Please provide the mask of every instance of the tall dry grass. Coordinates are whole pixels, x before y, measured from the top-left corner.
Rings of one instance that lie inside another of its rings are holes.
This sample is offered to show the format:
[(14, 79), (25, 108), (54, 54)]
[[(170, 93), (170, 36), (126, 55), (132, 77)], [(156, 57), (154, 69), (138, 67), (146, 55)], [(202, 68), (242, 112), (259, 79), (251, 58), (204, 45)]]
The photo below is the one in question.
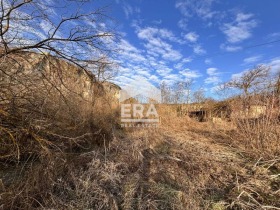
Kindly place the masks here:
[[(28, 54), (19, 55), (2, 61), (1, 66), (1, 88), (0, 111), (1, 119), (0, 123), (1, 139), (1, 148), (0, 159), (7, 159), (16, 161), (26, 156), (39, 153), (44, 150), (51, 149), (57, 151), (75, 151), (75, 149), (89, 148), (102, 138), (109, 139), (111, 135), (111, 131), (114, 119), (113, 112), (110, 108), (110, 104), (101, 97), (103, 93), (99, 94), (95, 89), (93, 84), (92, 90), (85, 86), (85, 82), (78, 74), (78, 69), (70, 65), (58, 61), (50, 56), (42, 55), (38, 55), (35, 58)], [(37, 62), (33, 63), (37, 58)]]
[[(220, 145), (216, 138), (226, 138), (226, 135), (221, 136), (213, 130), (213, 126), (206, 122), (200, 123), (188, 118), (178, 116), (172, 110), (160, 109), (161, 123), (159, 128), (114, 129), (112, 133), (112, 140), (88, 151), (72, 152), (51, 152), (41, 153), (39, 160), (27, 162), (24, 171), (19, 179), (14, 179), (12, 185), (6, 187), (5, 191), (1, 193), (3, 208), (18, 209), (42, 209), (46, 208), (57, 209), (180, 209), (260, 209), (266, 206), (273, 207), (280, 205), (277, 192), (277, 179), (273, 178), (269, 170), (265, 170), (269, 165), (275, 167), (278, 163), (260, 161), (255, 165), (240, 157), (238, 153), (233, 148)], [(22, 169), (22, 165), (18, 168)]]
[[(71, 188), (73, 175), (71, 170), (81, 163), (81, 167), (86, 167), (87, 159), (76, 162), (75, 156), (92, 150), (97, 147), (104, 147), (113, 137), (112, 131), (116, 123), (116, 113), (108, 102), (108, 96), (104, 97), (104, 92), (99, 91), (99, 84), (86, 80), (85, 75), (78, 68), (50, 56), (25, 53), (3, 58), (0, 63), (0, 149), (0, 163), (1, 167), (0, 174), (0, 207), (6, 209), (32, 209), (48, 205), (48, 199), (52, 199), (52, 195), (64, 193), (68, 190), (56, 180), (64, 176), (67, 180), (67, 187)], [(62, 201), (56, 201), (58, 205)], [(77, 170), (82, 170), (79, 166)]]
[[(268, 95), (264, 95), (261, 97), (256, 97), (253, 99), (242, 99), (233, 105), (233, 109), (234, 115), (232, 115), (232, 120), (236, 125), (237, 129), (235, 130), (234, 135), (232, 139), (241, 147), (253, 156), (256, 157), (270, 158), (279, 157), (280, 153), (280, 123), (279, 119), (280, 114), (279, 101), (279, 97), (273, 93)], [(243, 100), (246, 100), (246, 102), (250, 108), (246, 110), (242, 105)]]
[[(270, 160), (257, 158), (252, 160), (255, 154), (267, 155), (272, 143), (262, 145), (258, 132), (253, 135), (252, 127), (238, 126), (219, 127), (207, 122), (199, 123), (185, 116), (178, 115), (177, 110), (163, 106), (157, 108), (162, 121), (159, 128), (122, 129), (118, 127), (118, 113), (111, 108), (109, 98), (94, 93), (91, 98), (85, 99), (79, 81), (69, 83), (70, 79), (64, 80), (59, 69), (52, 72), (53, 77), (45, 77), (24, 71), (19, 74), (20, 68), (13, 67), (9, 72), (14, 72), (19, 77), (9, 76), (1, 77), (1, 100), (0, 122), (1, 132), (0, 208), (5, 209), (142, 209), (260, 209), (279, 207), (279, 161), (275, 158)], [(258, 122), (261, 129), (255, 130), (265, 132), (267, 140), (274, 130), (270, 124), (264, 125), (261, 117)], [(237, 118), (230, 123), (243, 123)], [(273, 155), (277, 154), (277, 150), (273, 150)], [(6, 71), (7, 65), (0, 72)], [(270, 126), (271, 130), (263, 129)]]

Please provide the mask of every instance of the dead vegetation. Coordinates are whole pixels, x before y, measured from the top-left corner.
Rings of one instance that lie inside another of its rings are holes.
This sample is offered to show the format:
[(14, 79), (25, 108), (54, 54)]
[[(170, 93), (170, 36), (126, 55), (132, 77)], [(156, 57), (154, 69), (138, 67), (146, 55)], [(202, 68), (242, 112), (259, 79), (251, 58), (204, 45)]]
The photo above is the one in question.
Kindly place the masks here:
[[(36, 65), (39, 71), (26, 71), (25, 65), (12, 66), (3, 61), (1, 65), (1, 82), (0, 135), (1, 139), (0, 202), (0, 208), (5, 209), (183, 209), (280, 209), (280, 190), (279, 127), (277, 103), (279, 103), (278, 98), (268, 97), (257, 101), (270, 106), (264, 115), (257, 118), (245, 118), (235, 117), (228, 121), (224, 120), (217, 122), (199, 122), (179, 113), (176, 108), (167, 106), (157, 107), (162, 120), (159, 128), (132, 128), (121, 129), (118, 122), (118, 112), (111, 109), (109, 96), (103, 95), (99, 85), (96, 89), (76, 75), (76, 70), (70, 65)], [(222, 103), (213, 106), (216, 114), (229, 108)], [(65, 77), (65, 72), (59, 66), (67, 69), (73, 77)], [(233, 104), (231, 110), (236, 112), (234, 108), (241, 110), (239, 104)], [(52, 72), (51, 77), (44, 73), (47, 69)], [(16, 72), (16, 76), (3, 74)], [(88, 84), (92, 92), (85, 91)], [(42, 59), (46, 58), (55, 61), (43, 54)]]
[(176, 116), (176, 111), (164, 109), (160, 111), (162, 118), (161, 127), (152, 129), (142, 128), (121, 130), (117, 129), (112, 130), (113, 137), (111, 141), (89, 150), (82, 150), (74, 152), (65, 152), (56, 151), (50, 148), (41, 152), (37, 159), (32, 158), (14, 165), (21, 172), (12, 171), (14, 178), (9, 186), (5, 184), (1, 196), (4, 209), (42, 209), (46, 208), (65, 209), (276, 209), (280, 206), (279, 199), (279, 172), (280, 162), (279, 158), (269, 159), (265, 158), (253, 159), (251, 148), (240, 150), (235, 141), (229, 133), (233, 132), (231, 124), (221, 129), (212, 124), (207, 122), (200, 123), (190, 119)]

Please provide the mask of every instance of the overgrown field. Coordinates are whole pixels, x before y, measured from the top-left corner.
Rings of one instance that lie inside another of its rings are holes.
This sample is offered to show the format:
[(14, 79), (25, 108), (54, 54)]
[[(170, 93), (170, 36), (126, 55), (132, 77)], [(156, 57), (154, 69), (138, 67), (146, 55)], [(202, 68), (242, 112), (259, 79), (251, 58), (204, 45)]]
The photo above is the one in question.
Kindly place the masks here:
[[(0, 63), (0, 90), (0, 209), (146, 209), (280, 209), (280, 174), (279, 115), (277, 106), (265, 115), (256, 119), (246, 119), (234, 118), (229, 121), (209, 122), (200, 122), (180, 114), (169, 106), (163, 106), (158, 110), (161, 120), (160, 128), (120, 128), (119, 107), (112, 107), (112, 99), (99, 89), (90, 88), (85, 98), (83, 78), (79, 83), (79, 77), (63, 76), (63, 72), (58, 66), (65, 68), (73, 75), (76, 70), (66, 65), (44, 66), (51, 72), (46, 73), (42, 65), (36, 65), (36, 71), (25, 71), (22, 64), (14, 65), (10, 60)], [(18, 59), (29, 59), (25, 55)], [(56, 61), (52, 59), (44, 63)]]
[[(279, 156), (268, 156), (260, 151), (255, 151), (239, 142), (242, 141), (236, 129), (231, 123), (220, 125), (207, 122), (201, 124), (186, 117), (177, 117), (169, 112), (162, 120), (160, 127), (151, 129), (144, 128), (122, 129), (115, 124), (112, 128), (110, 137), (100, 131), (99, 143), (92, 147), (88, 147), (77, 141), (74, 149), (64, 145), (64, 150), (60, 147), (61, 143), (50, 140), (46, 145), (44, 140), (29, 133), (25, 140), (27, 144), (21, 145), (15, 143), (16, 154), (20, 153), (22, 158), (18, 160), (8, 161), (12, 159), (1, 157), (1, 203), (3, 209), (42, 209), (46, 208), (63, 209), (276, 209), (280, 207), (280, 176), (280, 161)], [(162, 114), (167, 112), (163, 109)]]

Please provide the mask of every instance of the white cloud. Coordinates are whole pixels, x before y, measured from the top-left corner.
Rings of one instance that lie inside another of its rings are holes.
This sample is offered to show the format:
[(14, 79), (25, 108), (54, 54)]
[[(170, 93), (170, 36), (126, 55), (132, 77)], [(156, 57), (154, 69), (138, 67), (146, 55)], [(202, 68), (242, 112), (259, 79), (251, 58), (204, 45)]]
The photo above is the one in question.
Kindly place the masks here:
[(129, 61), (129, 63), (133, 63), (133, 64), (137, 63), (141, 63), (141, 64), (146, 61), (146, 59), (144, 55), (142, 53), (142, 51), (141, 51), (127, 41), (123, 39), (122, 38), (118, 44), (118, 48), (120, 49), (120, 54), (118, 54), (118, 60), (119, 58), (120, 62)]
[(253, 14), (249, 13), (250, 14), (238, 13), (236, 17), (236, 21), (239, 22), (245, 21), (251, 18), (252, 16), (253, 18)]
[(156, 71), (159, 75), (164, 77), (169, 75), (169, 73), (173, 72), (171, 71), (173, 70), (165, 66), (158, 66)]
[(123, 7), (123, 8), (126, 18), (130, 18), (128, 17), (133, 14), (133, 10), (132, 6), (131, 6), (127, 4), (126, 3)]
[(235, 20), (233, 22), (229, 23), (225, 23), (221, 28), (222, 32), (226, 35), (227, 39), (228, 42), (233, 43), (237, 43), (247, 39), (251, 37), (252, 35), (252, 30), (258, 25), (256, 20), (251, 18), (254, 16), (251, 14), (238, 13)]
[(119, 45), (120, 45), (120, 49), (128, 52), (134, 52), (138, 53), (141, 51), (139, 50), (134, 46), (127, 41), (123, 39), (121, 39)]
[(212, 67), (210, 68), (209, 68), (206, 70), (208, 75), (210, 76), (208, 77), (204, 80), (205, 85), (206, 84), (211, 84), (216, 85), (221, 82), (221, 78), (217, 75), (220, 75), (220, 73), (219, 73), (217, 68)]
[(273, 32), (275, 33), (271, 33), (267, 35), (267, 38), (270, 40), (274, 40), (275, 38), (279, 38), (280, 36), (280, 32)]
[(187, 79), (197, 78), (202, 76), (200, 73), (194, 70), (191, 70), (187, 68), (188, 69), (185, 69), (178, 72), (185, 77)]
[(131, 70), (130, 69), (126, 67), (120, 66), (119, 69), (119, 73), (124, 74), (131, 72)]
[(206, 52), (205, 48), (204, 50), (200, 45), (195, 45), (193, 48), (194, 53), (200, 55), (207, 53)]
[(219, 47), (222, 49), (228, 52), (236, 52), (242, 50), (242, 47), (240, 46), (227, 45), (223, 44)]
[(268, 67), (269, 66), (271, 67), (271, 71), (274, 73), (280, 73), (280, 57), (278, 57), (271, 59), (272, 60), (268, 63)]
[(175, 8), (179, 9), (181, 13), (185, 16), (191, 16), (190, 12), (188, 10), (188, 4), (190, 4), (186, 1), (185, 1), (180, 0), (176, 2), (175, 7)]
[(149, 80), (158, 84), (160, 83), (160, 79), (155, 75), (153, 75), (149, 77)]
[(206, 58), (204, 62), (206, 63), (204, 64), (211, 65), (212, 64), (212, 60), (208, 58), (207, 59)]
[(56, 1), (52, 0), (47, 0), (45, 1), (41, 1), (40, 3), (38, 2), (37, 6), (52, 17), (53, 19), (56, 15), (58, 17), (57, 11), (55, 9)]
[(244, 63), (247, 64), (255, 63), (261, 59), (263, 57), (260, 55), (256, 56), (254, 56), (248, 57), (243, 60)]
[(134, 8), (130, 5), (125, 2), (123, 2), (123, 10), (127, 19), (131, 16), (136, 13), (140, 13), (141, 12), (140, 8), (136, 7)]
[(171, 41), (177, 43), (182, 44), (185, 42), (179, 38), (175, 36), (173, 32), (167, 29), (163, 28), (149, 27), (143, 28), (137, 27), (137, 34), (140, 39), (148, 40), (156, 38), (160, 38)]
[(192, 61), (193, 60), (189, 57), (185, 58), (182, 60), (182, 63), (188, 63)]
[(175, 68), (179, 70), (183, 68), (185, 64), (189, 63), (193, 60), (189, 57), (185, 58), (184, 58), (179, 61), (181, 62), (179, 62), (174, 65)]
[(198, 40), (199, 36), (200, 35), (198, 35), (194, 32), (191, 32), (187, 33), (184, 37), (185, 39), (191, 42), (196, 42)]
[(178, 51), (171, 49), (167, 49), (167, 50), (162, 56), (162, 58), (167, 59), (165, 60), (176, 61), (182, 58), (182, 54)]
[(175, 6), (184, 16), (189, 17), (195, 15), (205, 20), (213, 17), (214, 13), (215, 14), (217, 13), (214, 11), (212, 11), (212, 5), (214, 1), (215, 0), (194, 0), (196, 1), (190, 0), (178, 0), (175, 5)]
[(54, 5), (55, 1), (53, 0), (45, 0), (47, 4), (48, 3), (50, 5)]
[(173, 33), (173, 32), (166, 29), (162, 29), (151, 27), (148, 27), (144, 28), (137, 28), (137, 35), (138, 37), (146, 42), (144, 45), (147, 50), (148, 54), (156, 57), (161, 56), (163, 59), (171, 61), (176, 61), (182, 58), (182, 54), (177, 50), (173, 49), (173, 46), (169, 43), (166, 41), (181, 43), (181, 40), (176, 37)]
[(235, 73), (231, 75), (231, 79), (236, 79), (241, 78), (244, 74), (245, 73), (249, 71), (249, 69), (246, 69), (238, 73)]
[(162, 21), (161, 19), (157, 20), (153, 20), (152, 23), (158, 25), (159, 25), (163, 22)]
[(181, 62), (177, 63), (174, 65), (174, 68), (178, 69), (178, 70), (183, 68), (184, 64)]
[(134, 71), (136, 71), (138, 75), (145, 76), (143, 77), (150, 78), (151, 76), (151, 75), (147, 69), (135, 68)]
[(145, 51), (137, 48), (126, 40), (125, 39), (121, 39), (117, 44), (120, 50), (120, 53), (116, 55), (116, 61), (119, 65), (119, 72), (118, 76), (114, 79), (115, 82), (122, 87), (126, 87), (124, 86), (128, 83), (131, 83), (131, 81), (135, 81), (136, 78), (142, 78), (143, 81), (149, 81), (155, 84), (157, 84), (159, 81), (158, 77), (154, 74), (156, 74), (155, 68), (160, 64), (156, 63), (155, 62), (153, 67), (150, 63), (154, 61), (154, 57), (150, 56), (149, 57), (145, 55)]
[(207, 23), (207, 27), (209, 27), (213, 26), (213, 21), (212, 23), (211, 21)]
[(219, 69), (215, 68), (211, 67), (213, 68), (208, 68), (207, 70), (207, 74), (211, 76), (216, 75), (218, 74), (217, 70)]
[(181, 80), (180, 76), (177, 74), (169, 74), (165, 76), (164, 79), (169, 80), (173, 80), (174, 82), (177, 81)]
[(205, 84), (211, 84), (216, 85), (221, 82), (221, 79), (219, 77), (215, 76), (210, 76), (212, 77), (209, 77), (204, 80)]
[(186, 18), (183, 18), (179, 20), (178, 23), (178, 27), (184, 30), (187, 30), (188, 22)]

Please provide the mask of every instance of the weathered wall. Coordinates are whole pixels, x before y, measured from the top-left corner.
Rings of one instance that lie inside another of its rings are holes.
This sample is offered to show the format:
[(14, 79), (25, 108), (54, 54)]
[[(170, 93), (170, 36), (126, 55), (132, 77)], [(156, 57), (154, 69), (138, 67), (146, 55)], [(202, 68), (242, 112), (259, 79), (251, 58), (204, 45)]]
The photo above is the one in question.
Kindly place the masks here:
[[(46, 54), (42, 54), (30, 52), (21, 52), (5, 58), (0, 61), (0, 81), (2, 85), (6, 84), (6, 89), (12, 96), (14, 93), (23, 95), (28, 92), (30, 93), (32, 88), (35, 90), (39, 88), (46, 88), (55, 89), (62, 94), (71, 92), (73, 94), (79, 96), (83, 99), (90, 101), (92, 101), (97, 97), (107, 95), (107, 97), (111, 96), (114, 100), (119, 98), (119, 91), (120, 89), (117, 85), (107, 82), (103, 84), (96, 82), (95, 77), (91, 72), (87, 71), (65, 61)], [(5, 91), (2, 86), (1, 95), (5, 95), (2, 91)], [(0, 101), (3, 103), (4, 99)], [(10, 100), (8, 97), (6, 100)]]

